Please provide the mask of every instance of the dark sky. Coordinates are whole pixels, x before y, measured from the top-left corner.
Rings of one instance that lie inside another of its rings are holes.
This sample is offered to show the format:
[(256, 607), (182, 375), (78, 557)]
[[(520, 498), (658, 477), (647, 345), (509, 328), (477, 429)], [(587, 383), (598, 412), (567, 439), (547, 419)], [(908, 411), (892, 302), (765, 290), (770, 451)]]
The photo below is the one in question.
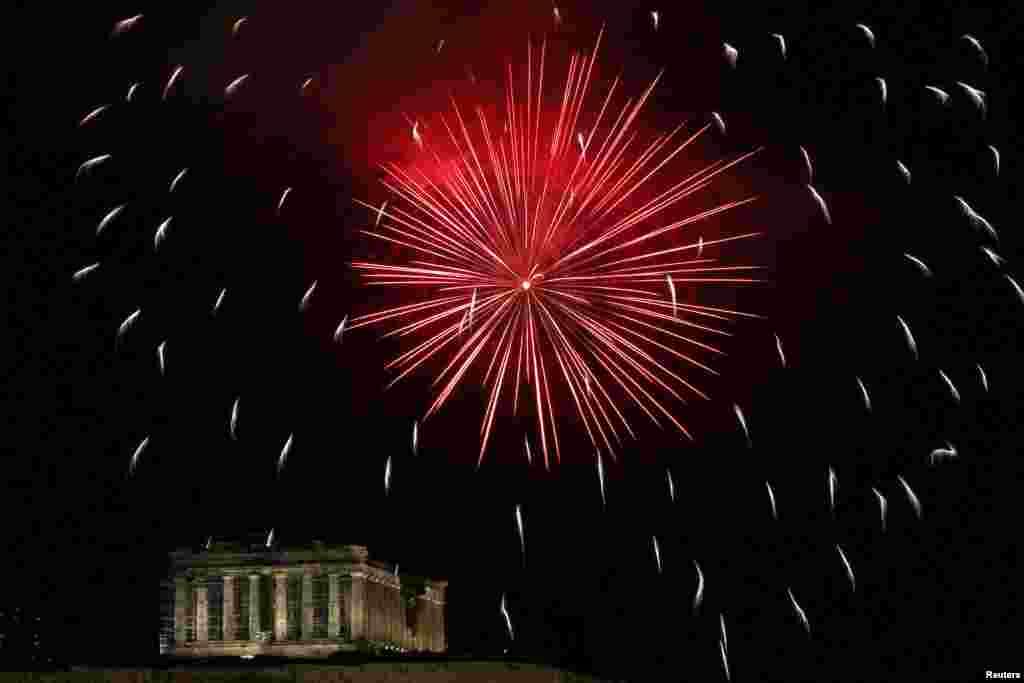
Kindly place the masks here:
[[(2, 501), (6, 579), (0, 597), (47, 620), (47, 648), (63, 661), (139, 661), (155, 652), (157, 584), (169, 549), (273, 529), (279, 542), (358, 542), (405, 571), (449, 578), (449, 644), (453, 651), (495, 653), (509, 646), (498, 604), (504, 591), (516, 630), (515, 653), (611, 674), (639, 661), (657, 668), (646, 680), (714, 680), (720, 676), (718, 614), (725, 613), (732, 673), (737, 680), (895, 680), (894, 672), (973, 681), (989, 670), (1020, 670), (1020, 655), (1000, 644), (1020, 624), (1019, 595), (1020, 333), (1024, 307), (1003, 274), (1024, 280), (1018, 206), (1020, 17), (1010, 3), (982, 10), (944, 3), (788, 4), (785, 10), (710, 3), (663, 10), (655, 33), (645, 7), (622, 3), (562, 3), (563, 28), (554, 34), (547, 2), (476, 3), (320, 3), (109, 3), (24, 11), (15, 23), (6, 236), (13, 278), (4, 351), (8, 425)], [(655, 131), (722, 111), (729, 133), (701, 151), (711, 160), (765, 146), (764, 152), (709, 192), (722, 202), (753, 191), (764, 199), (713, 224), (722, 233), (764, 230), (763, 241), (737, 250), (737, 259), (763, 264), (772, 283), (729, 292), (687, 292), (702, 302), (726, 301), (768, 320), (731, 323), (717, 377), (699, 378), (711, 398), (679, 409), (696, 442), (646, 426), (607, 470), (607, 508), (603, 511), (591, 447), (568, 415), (562, 464), (528, 467), (520, 447), (528, 419), (500, 417), (487, 459), (475, 470), (483, 396), (476, 376), (420, 432), (420, 453), (410, 454), (411, 425), (433, 397), (429, 371), (386, 391), (386, 363), (404, 347), (364, 329), (330, 341), (340, 317), (372, 311), (388, 298), (370, 297), (347, 262), (384, 253), (357, 232), (368, 220), (352, 199), (385, 200), (373, 164), (411, 153), (403, 113), (444, 106), (448, 91), (465, 87), (467, 63), (484, 85), (524, 58), (527, 38), (549, 34), (551, 50), (589, 49), (603, 21), (602, 79), (621, 74), (632, 96), (665, 67), (645, 121)], [(814, 157), (814, 183), (830, 205), (833, 222), (825, 225), (810, 201), (798, 145)], [(959, 212), (953, 196), (961, 195), (1000, 232), (998, 244), (984, 239)], [(988, 93), (983, 120), (954, 82), (963, 80)], [(824, 486), (830, 465), (840, 480), (836, 514), (830, 516)], [(79, 163), (104, 152), (112, 161), (73, 184)], [(113, 21), (143, 12), (135, 31), (108, 41)], [(929, 467), (928, 453), (950, 440), (960, 458)], [(227, 106), (218, 92), (241, 72), (253, 76)], [(528, 559), (524, 568), (512, 514), (523, 505)], [(167, 215), (175, 216), (165, 245), (153, 255), (152, 232)], [(745, 409), (754, 446), (748, 449), (731, 409), (735, 401)], [(694, 615), (695, 560), (708, 583), (703, 607)], [(119, 348), (114, 334), (127, 313), (144, 311)], [(914, 362), (895, 316), (910, 323), (921, 353)], [(228, 438), (228, 417), (234, 397), (240, 396), (239, 440)], [(808, 637), (787, 601), (790, 587), (812, 624)], [(98, 219), (121, 202), (129, 206), (97, 239)], [(282, 476), (275, 476), (275, 461), (289, 433), (295, 442)], [(177, 63), (186, 67), (167, 103), (159, 92)], [(76, 127), (84, 112), (116, 101), (88, 130)], [(907, 480), (924, 507), (917, 520), (896, 476)], [(887, 531), (882, 534), (873, 486), (889, 500)], [(720, 57), (723, 39), (741, 49), (735, 71)], [(853, 594), (834, 544), (842, 546), (857, 575)], [(983, 41), (988, 69), (960, 36), (966, 32)], [(128, 458), (146, 435), (151, 441), (130, 479)], [(313, 279), (319, 284), (304, 316), (295, 307)], [(935, 276), (924, 279), (902, 254), (926, 260)], [(154, 348), (166, 339), (168, 372), (161, 378)], [(101, 268), (76, 285), (70, 274), (97, 260)], [(953, 96), (942, 108), (923, 86), (936, 85)], [(860, 404), (857, 376), (870, 388), (872, 415)], [(998, 269), (978, 249), (984, 243), (1008, 260)], [(284, 186), (294, 187), (281, 218), (273, 210)], [(764, 481), (773, 485), (780, 519), (772, 520)], [(887, 80), (889, 102), (880, 108), (874, 77)], [(937, 370), (953, 380), (962, 399), (954, 404)], [(391, 456), (392, 493), (383, 495), (384, 462)], [(166, 186), (183, 166), (190, 169), (172, 196)], [(779, 368), (774, 333), (781, 337), (789, 367)], [(854, 25), (863, 22), (876, 34), (873, 50)], [(653, 561), (652, 534), (659, 538), (663, 574)], [(908, 188), (896, 168), (898, 158), (914, 173)], [(995, 176), (989, 144), (1001, 150), (1001, 172)], [(222, 286), (228, 290), (217, 317), (209, 313)], [(296, 88), (309, 75), (317, 80), (304, 99)], [(232, 40), (230, 24), (244, 14), (250, 19)], [(674, 476), (676, 501), (667, 497), (666, 466)], [(133, 104), (122, 103), (132, 82), (141, 82)], [(786, 36), (785, 63), (770, 35)], [(981, 388), (976, 363), (983, 365), (991, 390)]]

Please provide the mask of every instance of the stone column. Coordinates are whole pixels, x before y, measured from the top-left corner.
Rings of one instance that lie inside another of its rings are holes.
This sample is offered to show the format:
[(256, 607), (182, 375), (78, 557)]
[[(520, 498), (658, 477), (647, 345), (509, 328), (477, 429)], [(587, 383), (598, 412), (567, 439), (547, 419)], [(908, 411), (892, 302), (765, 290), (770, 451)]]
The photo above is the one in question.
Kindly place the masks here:
[(348, 597), (348, 611), (349, 630), (353, 640), (366, 638), (366, 574), (355, 570), (351, 575), (351, 582)]
[(328, 638), (334, 639), (339, 637), (340, 633), (339, 623), (340, 621), (339, 588), (339, 574), (333, 573), (328, 576), (329, 583), (328, 598)]
[(256, 640), (258, 632), (261, 630), (261, 620), (260, 599), (261, 595), (260, 588), (260, 575), (249, 575), (249, 622), (250, 640)]
[(235, 607), (236, 603), (234, 590), (235, 586), (235, 576), (223, 575), (223, 641), (233, 641), (237, 639), (236, 630), (237, 621), (235, 617)]
[(186, 643), (187, 627), (186, 621), (188, 592), (187, 580), (183, 577), (178, 577), (174, 578), (175, 590), (174, 619), (174, 629), (175, 647), (181, 647)]
[(275, 573), (273, 577), (274, 581), (274, 639), (278, 641), (285, 641), (287, 637), (287, 572)]
[(314, 614), (313, 591), (313, 577), (311, 573), (305, 572), (302, 578), (302, 593), (301, 597), (302, 611), (301, 640), (308, 640), (312, 639), (313, 631), (313, 618)]
[(196, 602), (195, 617), (196, 621), (195, 630), (195, 642), (206, 643), (209, 639), (208, 600), (208, 588), (205, 577), (198, 581), (194, 588), (196, 596)]

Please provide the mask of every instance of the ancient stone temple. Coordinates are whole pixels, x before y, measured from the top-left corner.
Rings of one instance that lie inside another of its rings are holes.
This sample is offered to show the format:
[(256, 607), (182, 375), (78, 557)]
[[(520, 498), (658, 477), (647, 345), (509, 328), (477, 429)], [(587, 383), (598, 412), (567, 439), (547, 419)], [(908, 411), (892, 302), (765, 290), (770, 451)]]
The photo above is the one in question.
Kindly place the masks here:
[(446, 648), (444, 608), (447, 582), (403, 575), (383, 563), (370, 561), (366, 546), (327, 546), (315, 541), (310, 547), (281, 549), (241, 544), (211, 544), (205, 551), (178, 550), (170, 554), (171, 573), (163, 583), (164, 626), (161, 637), (162, 654), (188, 657), (269, 655), (274, 656), (321, 657), (340, 651), (358, 649), (361, 642), (403, 650), (443, 652)]

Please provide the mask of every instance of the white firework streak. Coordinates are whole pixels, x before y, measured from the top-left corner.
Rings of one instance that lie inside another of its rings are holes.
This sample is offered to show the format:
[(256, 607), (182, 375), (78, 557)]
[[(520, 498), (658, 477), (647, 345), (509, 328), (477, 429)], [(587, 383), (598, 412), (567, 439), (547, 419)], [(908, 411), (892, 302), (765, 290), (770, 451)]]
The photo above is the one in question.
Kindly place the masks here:
[(527, 458), (528, 464), (532, 464), (532, 457), (528, 439), (528, 437), (524, 435), (524, 439), (525, 451)]
[(666, 274), (666, 279), (672, 303), (673, 311), (673, 317), (678, 317), (677, 308), (677, 300), (675, 287), (672, 279), (671, 274)]
[(213, 307), (212, 312), (215, 315), (219, 309), (222, 303), (226, 293), (226, 288), (222, 288), (217, 298)]
[(898, 480), (903, 487), (909, 500), (913, 507), (918, 518), (920, 519), (922, 515), (922, 509), (920, 501), (904, 479), (900, 476), (896, 476)]
[(952, 397), (956, 403), (960, 404), (960, 395), (956, 388), (949, 377), (941, 368), (938, 372), (945, 383), (949, 389)]
[(885, 79), (881, 77), (876, 77), (875, 80), (878, 85), (879, 85), (881, 97), (881, 103), (883, 107), (887, 104), (887, 85)]
[(766, 485), (770, 502), (773, 519), (778, 520), (777, 511), (775, 498), (773, 490), (769, 482), (766, 480)]
[(103, 105), (94, 109), (84, 116), (80, 121), (78, 125), (81, 127), (94, 120), (104, 111), (110, 106), (108, 105)]
[(96, 166), (107, 161), (113, 157), (109, 154), (103, 154), (89, 159), (82, 163), (76, 171), (75, 178), (77, 180), (83, 172), (91, 171)]
[(125, 208), (128, 204), (124, 204), (115, 207), (106, 213), (106, 215), (99, 221), (99, 225), (96, 226), (96, 237), (99, 237), (99, 233), (115, 219)]
[(132, 456), (130, 461), (129, 474), (133, 474), (139, 457), (149, 443), (150, 438), (148, 435), (139, 443)]
[(178, 65), (173, 71), (166, 84), (162, 92), (161, 100), (165, 101), (171, 89), (183, 71), (184, 67), (182, 65)]
[(299, 308), (299, 312), (304, 312), (308, 307), (309, 301), (314, 291), (318, 281), (313, 281), (313, 282), (304, 294), (300, 301)]
[(237, 425), (239, 414), (239, 407), (240, 397), (236, 397), (232, 407), (229, 424), (229, 433), (232, 440), (237, 440)]
[(379, 225), (385, 209), (388, 203), (389, 202), (385, 200), (381, 205), (378, 210), (375, 222), (375, 227), (378, 227)]
[(521, 511), (521, 507), (518, 503), (515, 507), (515, 515), (519, 537), (521, 544), (521, 551), (525, 560), (525, 544), (523, 520)]
[(969, 84), (957, 80), (956, 85), (960, 87), (967, 95), (973, 104), (979, 111), (984, 120), (987, 112), (986, 101), (986, 93), (969, 85)]
[(135, 92), (140, 84), (137, 82), (131, 85), (126, 95), (125, 100), (126, 103), (130, 103)]
[(1004, 276), (1014, 289), (1018, 297), (1023, 304), (1024, 302), (1024, 291), (1021, 287), (1013, 277), (1009, 275)]
[(779, 42), (781, 53), (782, 59), (785, 60), (786, 58), (786, 44), (785, 39), (783, 35), (777, 33), (773, 33), (772, 36)]
[(985, 67), (987, 68), (989, 64), (989, 58), (987, 53), (982, 46), (980, 42), (976, 38), (969, 34), (965, 34), (961, 36), (961, 40), (966, 40), (974, 47), (979, 54)]
[(720, 640), (719, 645), (721, 658), (723, 665), (725, 676), (727, 681), (731, 680), (730, 670), (729, 668), (727, 654), (726, 644)]
[(283, 447), (277, 465), (277, 471), (279, 475), (292, 448), (293, 442), (293, 434), (290, 434)]
[(787, 587), (787, 592), (791, 602), (800, 620), (808, 634), (810, 633), (810, 626), (806, 614), (796, 601), (791, 589)]
[(873, 48), (875, 47), (875, 37), (871, 29), (867, 25), (860, 23), (862, 24), (856, 24), (856, 28), (860, 29), (867, 38), (869, 42), (870, 47)]
[(673, 479), (670, 470), (666, 467), (666, 472), (669, 492), (670, 496), (670, 500), (674, 503), (675, 499), (675, 491)]
[(997, 268), (1002, 266), (1006, 262), (1004, 258), (999, 255), (990, 248), (982, 245), (981, 250)]
[(173, 193), (175, 189), (178, 184), (186, 174), (189, 168), (184, 168), (175, 176), (170, 184), (168, 192)]
[(599, 451), (597, 454), (597, 467), (600, 491), (602, 500), (602, 506), (606, 508), (605, 485), (603, 462)]
[(577, 132), (577, 140), (580, 150), (581, 156), (585, 156), (585, 145), (582, 132)]
[(698, 563), (694, 561), (695, 568), (697, 573), (697, 587), (693, 603), (694, 610), (698, 609), (702, 602), (704, 591), (705, 583), (703, 574)]
[(916, 265), (925, 277), (932, 277), (932, 272), (928, 266), (924, 262), (918, 258), (908, 253), (904, 253), (904, 256)]
[(983, 368), (980, 363), (976, 365), (980, 378), (980, 380), (985, 391), (988, 392), (989, 388), (986, 374)]
[(702, 236), (698, 236), (698, 247), (697, 254), (698, 258), (701, 256), (703, 248), (703, 240)]
[(242, 17), (237, 20), (233, 24), (231, 33), (234, 38), (238, 33), (243, 24), (247, 21), (247, 17)]
[(412, 432), (412, 444), (413, 456), (418, 455), (418, 421), (414, 420)]
[(724, 136), (726, 135), (726, 125), (722, 116), (717, 112), (712, 112), (712, 117), (721, 135)]
[(472, 326), (475, 307), (477, 299), (477, 290), (475, 287), (472, 293), (470, 305), (468, 310), (468, 314), (467, 321), (468, 326)]
[(303, 94), (308, 87), (314, 80), (311, 76), (303, 82), (300, 87), (300, 95)]
[(724, 619), (724, 614), (720, 612), (720, 626), (721, 636), (720, 641), (724, 647), (727, 654), (728, 648), (727, 634)]
[(658, 11), (651, 11), (650, 14), (653, 24), (653, 28), (656, 32), (658, 30), (659, 26), (660, 15)]
[(933, 466), (938, 460), (958, 457), (958, 451), (948, 440), (946, 443), (946, 448), (939, 448), (932, 450), (929, 456), (929, 461)]
[(749, 433), (746, 420), (743, 412), (739, 405), (734, 403), (733, 406), (734, 413), (738, 420), (747, 441), (748, 447), (752, 447), (752, 444)]
[(739, 53), (737, 49), (725, 41), (723, 44), (723, 56), (731, 68), (735, 68), (738, 59)]
[(419, 123), (418, 121), (414, 121), (412, 129), (412, 138), (416, 145), (422, 149), (423, 145), (423, 141), (418, 129)]
[(854, 592), (856, 591), (854, 573), (852, 567), (845, 554), (839, 545), (836, 543), (836, 548), (844, 565), (847, 575), (851, 583), (851, 587)]
[(912, 176), (910, 171), (906, 165), (901, 161), (897, 159), (897, 166), (906, 183), (909, 185), (912, 181)]
[(876, 496), (879, 502), (880, 507), (881, 525), (882, 531), (885, 531), (886, 524), (887, 502), (885, 498), (876, 488), (872, 487), (872, 491)]
[(820, 194), (812, 185), (808, 184), (807, 186), (814, 200), (822, 212), (823, 215), (827, 224), (831, 225), (832, 220), (828, 206)]
[(285, 201), (289, 194), (291, 193), (292, 189), (291, 187), (286, 187), (282, 192), (276, 207), (276, 211), (277, 215), (280, 215), (282, 209)]
[(387, 495), (390, 489), (391, 471), (391, 457), (389, 456), (386, 461), (385, 470), (384, 480), (385, 488), (385, 494)]
[(971, 221), (972, 227), (983, 230), (989, 234), (994, 240), (999, 241), (998, 235), (991, 223), (979, 214), (960, 196), (953, 196), (960, 207), (963, 214)]
[(872, 410), (871, 401), (866, 387), (860, 377), (855, 377), (856, 380), (861, 392), (863, 401), (866, 409), (869, 414)]
[(396, 578), (399, 574), (399, 565), (397, 562), (394, 569), (394, 575)]
[(209, 536), (205, 546), (205, 550), (209, 551), (211, 547), (213, 537)]
[(782, 368), (787, 368), (786, 358), (783, 352), (781, 341), (777, 333), (775, 336), (776, 346)]
[(838, 484), (836, 475), (831, 465), (828, 469), (827, 478), (827, 488), (830, 511), (834, 513), (835, 501), (835, 496)]
[(242, 84), (249, 78), (249, 74), (244, 74), (231, 81), (226, 87), (224, 93), (225, 97), (229, 97), (233, 95)]
[(84, 267), (75, 272), (72, 277), (75, 282), (81, 281), (84, 278), (99, 267), (101, 263), (97, 262), (90, 265)]
[(559, 8), (556, 6), (554, 6), (553, 9), (554, 20), (556, 25), (560, 25), (562, 20)]
[(993, 145), (988, 145), (989, 150), (992, 152), (994, 164), (994, 171), (996, 176), (998, 177), (1000, 172), (1000, 154), (998, 149)]
[(813, 167), (811, 159), (805, 147), (801, 146), (799, 148), (803, 157), (807, 174), (807, 183), (809, 184), (813, 183)]
[(348, 319), (348, 315), (345, 315), (337, 327), (334, 333), (333, 338), (335, 342), (340, 342), (346, 327)]
[(116, 338), (118, 342), (139, 317), (141, 313), (141, 308), (138, 308), (125, 319), (118, 328), (117, 336)]
[(938, 99), (940, 104), (945, 105), (948, 103), (950, 97), (947, 92), (937, 87), (933, 86), (926, 86), (925, 89), (935, 94)]
[(165, 357), (166, 341), (163, 341), (158, 345), (157, 350), (158, 362), (161, 375), (165, 375)]
[(274, 529), (271, 529), (268, 535), (266, 542), (266, 548), (270, 548), (273, 542), (274, 533)]
[(504, 618), (506, 623), (510, 638), (514, 640), (513, 630), (509, 614), (506, 607), (505, 596), (506, 595), (502, 594), (500, 607), (500, 611)]
[(652, 536), (653, 545), (656, 562), (659, 575), (662, 571), (662, 566), (661, 562), (660, 551), (658, 543), (656, 536)]
[(159, 226), (154, 235), (154, 250), (158, 250), (160, 245), (166, 237), (166, 233), (173, 217), (167, 217)]
[(902, 328), (907, 345), (913, 354), (916, 361), (918, 358), (918, 352), (916, 342), (908, 325), (901, 316), (897, 316), (897, 320)]
[(126, 32), (132, 28), (143, 18), (144, 14), (138, 14), (116, 22), (111, 32), (111, 37), (116, 37)]
[(440, 39), (437, 45), (436, 49), (436, 53), (439, 54), (441, 51), (445, 43), (445, 39)]

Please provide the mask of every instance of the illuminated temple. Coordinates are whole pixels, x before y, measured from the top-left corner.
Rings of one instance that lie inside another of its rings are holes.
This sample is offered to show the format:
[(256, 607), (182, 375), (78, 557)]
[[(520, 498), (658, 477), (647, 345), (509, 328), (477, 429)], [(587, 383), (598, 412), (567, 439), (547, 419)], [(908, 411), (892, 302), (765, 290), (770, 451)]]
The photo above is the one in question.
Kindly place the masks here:
[(170, 554), (171, 571), (163, 583), (161, 653), (175, 657), (260, 656), (324, 657), (340, 651), (357, 650), (362, 642), (398, 650), (443, 652), (446, 648), (444, 608), (447, 582), (402, 575), (383, 563), (370, 561), (366, 546), (328, 546), (316, 541), (307, 548), (269, 549), (257, 545), (213, 544), (201, 552), (180, 549)]

